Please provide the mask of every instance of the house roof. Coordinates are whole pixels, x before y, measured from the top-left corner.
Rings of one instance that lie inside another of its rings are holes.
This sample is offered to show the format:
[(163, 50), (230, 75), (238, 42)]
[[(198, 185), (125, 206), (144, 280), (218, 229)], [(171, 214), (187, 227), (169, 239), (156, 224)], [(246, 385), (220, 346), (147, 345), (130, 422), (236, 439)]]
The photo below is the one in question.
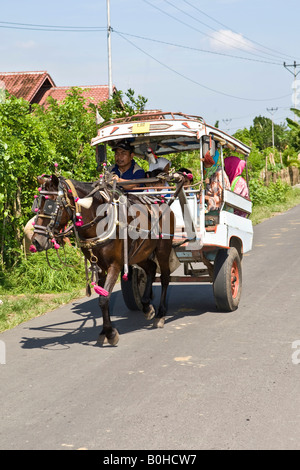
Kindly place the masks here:
[[(89, 86), (79, 87), (83, 92), (83, 97), (87, 99), (88, 103), (92, 103), (96, 104), (101, 101), (105, 101), (109, 99), (109, 89), (107, 85), (99, 85), (95, 86)], [(61, 103), (66, 97), (68, 92), (73, 87), (67, 86), (63, 87), (53, 87), (46, 92), (40, 101), (40, 105), (45, 105), (45, 104), (49, 96)]]
[(4, 82), (5, 86), (9, 93), (17, 97), (18, 98), (22, 97), (26, 100), (30, 102), (40, 102), (38, 97), (35, 101), (35, 97), (42, 89), (46, 90), (51, 87), (55, 87), (55, 84), (50, 75), (45, 71), (35, 71), (31, 72), (0, 72), (0, 80)]

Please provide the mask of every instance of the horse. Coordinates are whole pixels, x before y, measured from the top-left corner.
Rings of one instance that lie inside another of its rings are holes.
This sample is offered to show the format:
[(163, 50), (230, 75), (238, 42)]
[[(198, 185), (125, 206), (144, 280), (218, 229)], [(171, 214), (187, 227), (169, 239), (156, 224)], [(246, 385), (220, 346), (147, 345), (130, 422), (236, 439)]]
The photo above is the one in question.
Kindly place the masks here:
[[(66, 234), (65, 227), (70, 224), (85, 258), (87, 281), (90, 281), (86, 261), (90, 262), (91, 280), (95, 292), (99, 294), (99, 305), (102, 312), (103, 325), (97, 341), (100, 346), (106, 343), (115, 346), (119, 340), (119, 332), (112, 325), (109, 309), (109, 300), (113, 289), (123, 268), (123, 280), (131, 274), (129, 266), (137, 265), (144, 269), (147, 276), (145, 291), (141, 300), (145, 317), (149, 320), (154, 319), (154, 327), (163, 328), (167, 310), (166, 303), (167, 290), (170, 280), (169, 260), (173, 241), (175, 218), (162, 196), (149, 196), (145, 193), (135, 194), (128, 193), (105, 175), (97, 182), (91, 183), (74, 180), (53, 174), (38, 177), (40, 195), (35, 209), (36, 215), (32, 240), (31, 251), (42, 251), (51, 248), (58, 249)], [(161, 296), (157, 312), (151, 303), (152, 285), (155, 279), (157, 265), (154, 259), (158, 262), (161, 274)], [(87, 294), (91, 295), (90, 287), (88, 283)], [(164, 226), (168, 227), (167, 232), (163, 230)]]

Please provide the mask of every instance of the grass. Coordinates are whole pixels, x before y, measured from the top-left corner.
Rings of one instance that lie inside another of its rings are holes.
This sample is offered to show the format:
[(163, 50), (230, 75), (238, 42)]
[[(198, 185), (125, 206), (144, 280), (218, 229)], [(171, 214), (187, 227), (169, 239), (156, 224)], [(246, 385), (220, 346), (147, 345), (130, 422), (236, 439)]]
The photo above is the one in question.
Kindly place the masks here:
[[(14, 270), (14, 275), (6, 279), (0, 288), (0, 299), (2, 303), (0, 306), (0, 332), (13, 328), (21, 323), (46, 313), (72, 301), (77, 298), (81, 298), (85, 296), (84, 284), (85, 280), (84, 267), (82, 262), (75, 268), (66, 268), (61, 271), (50, 271), (45, 261), (42, 253), (33, 256)], [(258, 205), (254, 206), (251, 218), (253, 226), (273, 216), (286, 211), (300, 203), (300, 188), (291, 188), (288, 192), (284, 202), (264, 206)], [(71, 253), (71, 258), (70, 262), (74, 264), (78, 264), (78, 253)], [(55, 266), (56, 260), (52, 259), (51, 261)]]
[(52, 267), (57, 269), (50, 269), (44, 252), (35, 254), (25, 259), (10, 272), (1, 273), (0, 282), (0, 299), (2, 302), (0, 306), (0, 332), (14, 327), (23, 322), (57, 308), (62, 305), (71, 302), (73, 299), (85, 296), (85, 274), (83, 258), (80, 254), (78, 250), (72, 247), (66, 247), (65, 252), (62, 259), (68, 264), (75, 267), (63, 267), (63, 269), (55, 270), (61, 268), (61, 263), (58, 259), (54, 250), (49, 250), (48, 258)]
[(32, 294), (2, 295), (0, 296), (3, 303), (0, 306), (0, 332), (13, 328), (19, 324), (46, 313), (72, 301), (76, 298), (84, 297), (85, 293), (85, 289), (79, 289), (66, 293), (44, 294)]
[(295, 206), (300, 204), (300, 187), (293, 187), (295, 188), (290, 188), (286, 195), (285, 201), (279, 203), (275, 202), (269, 205), (257, 205), (253, 207), (253, 211), (251, 215), (251, 219), (254, 226), (261, 222), (280, 213), (285, 212)]

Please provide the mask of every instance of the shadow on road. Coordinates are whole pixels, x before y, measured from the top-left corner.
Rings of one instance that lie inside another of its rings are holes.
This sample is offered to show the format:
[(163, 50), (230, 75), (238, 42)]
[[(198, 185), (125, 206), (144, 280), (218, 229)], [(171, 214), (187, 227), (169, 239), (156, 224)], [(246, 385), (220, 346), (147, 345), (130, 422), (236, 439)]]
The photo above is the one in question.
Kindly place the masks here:
[[(66, 349), (72, 344), (77, 343), (88, 346), (94, 346), (102, 326), (102, 315), (98, 303), (99, 298), (95, 297), (86, 301), (75, 303), (71, 306), (61, 308), (59, 314), (60, 319), (64, 314), (62, 310), (67, 309), (64, 321), (49, 323), (39, 326), (26, 328), (35, 335), (31, 337), (23, 337), (21, 342), (24, 349), (31, 349), (38, 348), (55, 350)], [(211, 285), (188, 285), (169, 285), (167, 300), (168, 306), (168, 311), (165, 324), (169, 323), (188, 316), (197, 317), (207, 312), (216, 312)], [(113, 324), (118, 330), (121, 335), (128, 334), (134, 331), (152, 328), (152, 323), (146, 320), (142, 312), (128, 310), (124, 303), (121, 290), (112, 294), (110, 302), (110, 311)], [(153, 286), (153, 304), (157, 307), (159, 302), (160, 292), (160, 286)], [(48, 315), (40, 318), (48, 321), (53, 318), (54, 311)]]

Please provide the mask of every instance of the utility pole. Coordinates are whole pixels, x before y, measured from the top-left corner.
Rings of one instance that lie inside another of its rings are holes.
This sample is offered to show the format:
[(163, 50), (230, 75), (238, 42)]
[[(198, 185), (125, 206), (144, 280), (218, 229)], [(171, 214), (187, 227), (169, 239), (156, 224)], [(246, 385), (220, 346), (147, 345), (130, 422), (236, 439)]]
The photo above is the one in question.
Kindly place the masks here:
[(274, 137), (274, 123), (273, 116), (278, 109), (278, 107), (274, 108), (266, 108), (269, 113), (270, 111), (270, 113), (272, 117), (272, 142), (273, 152), (275, 152)]
[[(294, 78), (293, 86), (294, 92), (294, 100), (293, 98), (294, 104), (294, 108), (297, 109), (297, 89), (296, 78), (300, 71), (296, 72), (296, 68), (299, 67), (300, 67), (300, 64), (297, 64), (295, 60), (293, 64), (286, 64), (286, 62), (283, 63), (284, 67), (291, 73), (293, 74)], [(289, 67), (293, 67), (294, 70), (290, 70)], [(296, 120), (296, 116), (294, 112), (294, 120)]]
[(112, 74), (111, 53), (111, 32), (112, 30), (110, 22), (110, 0), (107, 0), (107, 36), (108, 56), (108, 79), (109, 95), (109, 99), (111, 99), (113, 95)]
[(226, 125), (226, 130), (228, 134), (229, 132), (229, 125), (232, 120), (231, 118), (226, 118), (228, 119), (222, 119), (225, 125)]

